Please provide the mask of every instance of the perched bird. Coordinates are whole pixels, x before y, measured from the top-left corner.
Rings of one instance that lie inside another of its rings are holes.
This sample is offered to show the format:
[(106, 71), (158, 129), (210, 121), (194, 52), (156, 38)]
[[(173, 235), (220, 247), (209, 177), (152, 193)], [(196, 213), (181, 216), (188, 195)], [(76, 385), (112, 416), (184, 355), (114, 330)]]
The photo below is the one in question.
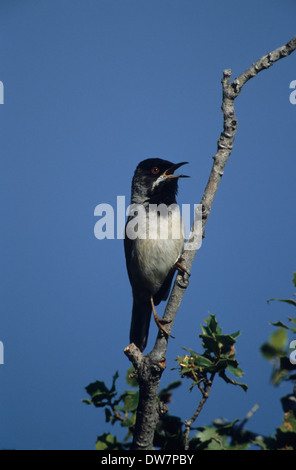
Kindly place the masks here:
[(130, 332), (130, 342), (135, 344), (143, 352), (147, 342), (151, 315), (152, 311), (159, 329), (164, 334), (168, 334), (164, 326), (165, 322), (157, 316), (155, 308), (161, 301), (167, 299), (175, 271), (182, 268), (178, 263), (183, 250), (184, 242), (184, 229), (179, 207), (176, 202), (176, 197), (178, 186), (178, 179), (187, 176), (180, 174), (174, 174), (175, 170), (188, 162), (175, 164), (169, 161), (158, 158), (150, 158), (139, 163), (136, 169), (132, 180), (130, 213), (126, 224), (124, 244), (127, 269), (132, 289), (133, 301), (132, 318)]

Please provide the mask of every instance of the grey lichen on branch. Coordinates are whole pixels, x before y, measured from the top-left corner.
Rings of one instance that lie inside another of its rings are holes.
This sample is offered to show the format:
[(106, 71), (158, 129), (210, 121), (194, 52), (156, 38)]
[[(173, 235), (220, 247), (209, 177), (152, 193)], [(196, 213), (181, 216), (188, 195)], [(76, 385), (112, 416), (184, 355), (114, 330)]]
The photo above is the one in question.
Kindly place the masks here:
[[(225, 166), (233, 148), (235, 135), (237, 130), (237, 121), (234, 108), (234, 101), (240, 93), (246, 82), (257, 75), (260, 71), (268, 69), (277, 61), (291, 54), (296, 48), (296, 35), (288, 43), (265, 55), (255, 62), (244, 72), (232, 81), (230, 81), (232, 73), (230, 69), (224, 69), (222, 80), (222, 98), (223, 128), (217, 143), (217, 151), (213, 158), (213, 163), (209, 178), (201, 200), (203, 209), (202, 222), (203, 238), (205, 235), (205, 227), (210, 214), (213, 202), (223, 175)], [(137, 414), (137, 419), (134, 434), (133, 449), (153, 450), (153, 442), (154, 432), (161, 413), (166, 412), (166, 407), (158, 401), (158, 390), (160, 379), (165, 368), (165, 360), (168, 341), (168, 337), (159, 333), (152, 351), (145, 356), (132, 344), (127, 347), (124, 352), (131, 361), (136, 369), (140, 392), (139, 403)], [(164, 318), (169, 321), (167, 328), (169, 334), (170, 333), (188, 283), (188, 278), (197, 250), (185, 250), (182, 256), (182, 263), (187, 272), (182, 275), (184, 279), (180, 279), (181, 274), (177, 275), (173, 288), (164, 313)], [(190, 428), (190, 423), (187, 423), (187, 434)], [(192, 232), (195, 228), (195, 223), (193, 223)]]
[(250, 79), (254, 77), (261, 71), (270, 68), (274, 63), (283, 58), (291, 54), (296, 48), (296, 36), (294, 36), (288, 43), (263, 56), (249, 67), (247, 70), (240, 75), (233, 81), (233, 85), (235, 89), (235, 93), (239, 94), (242, 88), (246, 82)]

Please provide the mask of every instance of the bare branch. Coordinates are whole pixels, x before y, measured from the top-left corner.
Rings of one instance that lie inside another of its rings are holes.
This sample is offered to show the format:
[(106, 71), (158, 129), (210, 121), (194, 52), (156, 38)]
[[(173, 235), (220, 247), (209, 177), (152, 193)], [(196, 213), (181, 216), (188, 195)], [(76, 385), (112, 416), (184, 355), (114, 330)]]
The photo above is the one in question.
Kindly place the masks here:
[(262, 58), (257, 61), (249, 68), (235, 79), (233, 83), (235, 90), (236, 94), (238, 94), (245, 83), (250, 79), (257, 75), (261, 71), (270, 67), (277, 61), (282, 58), (286, 57), (294, 51), (296, 47), (296, 36), (294, 36), (288, 43), (263, 56)]
[[(288, 43), (265, 55), (235, 79), (231, 83), (230, 79), (232, 74), (230, 69), (224, 70), (222, 80), (222, 95), (223, 129), (218, 140), (217, 151), (213, 158), (213, 164), (207, 185), (201, 200), (203, 208), (203, 216), (202, 225), (204, 238), (205, 228), (217, 190), (224, 172), (225, 166), (233, 148), (235, 135), (237, 130), (237, 121), (234, 109), (234, 101), (241, 91), (246, 82), (257, 75), (261, 71), (269, 68), (277, 61), (291, 54), (296, 48), (296, 35)], [(147, 356), (140, 355), (133, 348), (132, 344), (124, 351), (137, 369), (140, 392), (139, 406), (137, 413), (137, 419), (133, 445), (133, 449), (144, 449), (149, 450), (153, 448), (153, 442), (154, 432), (161, 413), (165, 411), (157, 401), (158, 388), (160, 379), (165, 366), (165, 360), (168, 338), (158, 334), (154, 347)], [(185, 250), (182, 256), (182, 264), (187, 272), (177, 275), (172, 291), (165, 310), (164, 317), (169, 322), (166, 327), (167, 331), (171, 332), (176, 315), (188, 284), (188, 278), (197, 250)], [(189, 238), (193, 235), (195, 224)]]
[(138, 370), (140, 369), (142, 365), (144, 360), (144, 356), (140, 350), (135, 344), (132, 343), (124, 349), (124, 352), (129, 359), (132, 363), (136, 370)]
[[(230, 69), (224, 70), (222, 80), (222, 104), (221, 108), (223, 113), (223, 129), (218, 140), (217, 147), (217, 151), (213, 158), (213, 163), (209, 179), (202, 198), (201, 202), (203, 209), (203, 238), (205, 235), (205, 227), (209, 217), (214, 199), (224, 172), (224, 169), (233, 148), (235, 135), (237, 130), (237, 119), (235, 115), (234, 105), (234, 101), (241, 91), (245, 83), (250, 79), (254, 77), (260, 72), (272, 66), (276, 61), (289, 55), (296, 49), (296, 35), (288, 43), (265, 55), (244, 72), (231, 82), (230, 79), (232, 74)], [(188, 278), (186, 273), (177, 275), (171, 295), (168, 301), (164, 315), (164, 318), (170, 322), (166, 328), (170, 334), (176, 315), (180, 305), (188, 283)], [(167, 338), (162, 337), (158, 337), (153, 350), (151, 354), (158, 359), (166, 353)], [(192, 264), (198, 250), (185, 250), (182, 256), (182, 263), (188, 273), (190, 273)], [(194, 225), (193, 226), (189, 239), (193, 237)]]
[(243, 428), (247, 422), (247, 421), (251, 419), (254, 414), (258, 409), (259, 408), (259, 404), (257, 403), (255, 403), (251, 409), (247, 414), (238, 427), (238, 431), (241, 432), (242, 432)]

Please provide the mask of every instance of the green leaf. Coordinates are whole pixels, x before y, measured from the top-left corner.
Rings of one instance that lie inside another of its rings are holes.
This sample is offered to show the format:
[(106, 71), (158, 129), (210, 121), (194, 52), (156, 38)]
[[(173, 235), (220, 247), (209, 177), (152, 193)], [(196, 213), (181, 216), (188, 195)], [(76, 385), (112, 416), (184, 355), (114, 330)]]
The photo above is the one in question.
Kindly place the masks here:
[(236, 340), (230, 335), (225, 335), (219, 334), (221, 335), (216, 335), (216, 338), (219, 343), (221, 343), (222, 346), (231, 346), (236, 343)]
[(166, 403), (168, 403), (171, 399), (172, 394), (172, 390), (176, 389), (177, 388), (182, 384), (181, 380), (178, 380), (171, 383), (166, 387), (161, 390), (160, 391), (158, 395), (160, 401)]
[(241, 331), (240, 330), (236, 331), (236, 332), (231, 334), (230, 336), (236, 339), (237, 337), (241, 335)]
[(115, 383), (119, 376), (119, 375), (118, 371), (116, 371), (113, 377), (112, 384), (112, 388), (111, 386), (110, 392), (115, 392), (116, 390), (116, 388)]
[(201, 334), (200, 337), (202, 338), (203, 342), (203, 347), (209, 351), (210, 352), (216, 355), (219, 353), (219, 346), (217, 341), (214, 337), (203, 334)]
[(109, 433), (105, 433), (100, 436), (98, 436), (96, 444), (96, 450), (107, 450), (105, 449), (112, 450), (118, 450), (122, 448), (122, 446), (118, 442), (116, 437)]
[(223, 371), (219, 373), (220, 377), (227, 383), (229, 383), (233, 385), (239, 386), (245, 391), (247, 391), (248, 387), (246, 384), (235, 381), (231, 379), (227, 376), (226, 377), (225, 371)]
[(274, 369), (271, 375), (271, 382), (274, 386), (278, 386), (285, 380), (287, 380), (287, 376), (289, 375), (289, 370), (285, 369), (278, 368), (274, 368)]
[(126, 412), (132, 412), (136, 410), (138, 405), (139, 399), (139, 392), (137, 391), (127, 391), (124, 396), (123, 401), (124, 399), (124, 408)]
[(210, 315), (211, 316), (204, 320), (207, 325), (206, 330), (206, 331), (210, 336), (218, 334), (220, 334), (222, 330), (221, 329), (218, 325), (218, 323), (215, 315), (210, 314)]
[[(185, 350), (183, 351), (186, 351), (190, 353), (190, 356), (194, 357), (199, 355), (196, 351), (192, 351), (194, 350), (190, 348), (181, 348)], [(178, 356), (179, 359), (183, 360), (184, 356)]]
[(122, 423), (121, 421), (121, 426), (124, 427), (130, 428), (131, 427), (135, 425), (136, 418), (136, 414), (130, 416), (132, 417), (130, 418), (125, 419)]
[(293, 273), (293, 277), (292, 281), (295, 287), (296, 287), (296, 272)]
[(275, 438), (276, 450), (296, 450), (296, 441), (295, 437), (296, 431), (296, 412), (292, 409), (286, 412), (284, 416), (283, 423), (276, 431)]
[(287, 329), (291, 329), (281, 321), (276, 321), (278, 322), (270, 322), (268, 323), (274, 326), (283, 328)]
[(294, 306), (296, 306), (296, 301), (293, 299), (282, 299), (276, 298), (272, 298), (267, 300), (268, 304), (271, 301), (277, 301), (286, 303), (290, 304)]
[(138, 382), (134, 375), (135, 371), (134, 367), (132, 365), (128, 370), (126, 376), (126, 383), (130, 386), (136, 388), (138, 387)]
[(185, 375), (192, 372), (192, 368), (181, 366), (181, 374), (184, 375)]
[(284, 328), (277, 328), (277, 330), (270, 335), (270, 342), (271, 346), (280, 351), (281, 350), (282, 350), (286, 347), (288, 338), (287, 339), (287, 334)]
[(105, 410), (105, 421), (108, 422), (110, 421), (112, 417), (112, 413), (109, 408), (106, 407)]
[(260, 348), (261, 353), (265, 359), (270, 360), (271, 360), (277, 357), (278, 358), (285, 356), (286, 352), (279, 349), (271, 345), (270, 343), (266, 342)]
[(230, 448), (227, 442), (227, 436), (220, 433), (220, 430), (212, 426), (206, 426), (200, 429), (195, 438), (192, 439), (193, 443), (197, 439), (199, 440), (199, 444), (197, 444), (197, 449), (212, 450), (226, 450)]
[(216, 428), (212, 426), (204, 426), (203, 430), (199, 431), (196, 435), (196, 436), (201, 442), (205, 442), (210, 440), (214, 437), (216, 436)]
[(100, 381), (96, 381), (88, 385), (86, 388), (87, 393), (91, 396), (91, 402), (97, 407), (102, 407), (106, 405), (106, 403), (110, 403), (110, 402), (115, 395), (116, 397), (116, 391), (112, 391), (107, 388), (104, 382)]
[[(190, 348), (182, 347), (182, 349), (190, 353), (191, 356), (194, 357), (200, 355), (197, 352)], [(182, 356), (181, 359), (183, 358)], [(180, 356), (179, 357), (180, 359)]]
[[(288, 326), (281, 321), (276, 321), (278, 322), (270, 322), (270, 324), (277, 327), (284, 328), (291, 331), (291, 332), (296, 333), (296, 328), (295, 328)], [(291, 321), (293, 320), (294, 325), (295, 324), (294, 320), (296, 319), (288, 319)]]
[(200, 355), (196, 355), (194, 359), (194, 363), (198, 368), (205, 369), (211, 369), (213, 365), (213, 362), (209, 359), (205, 357)]
[(232, 373), (235, 377), (240, 377), (244, 375), (244, 374), (241, 368), (240, 368), (236, 365), (230, 364), (227, 366), (227, 370)]
[[(284, 432), (292, 432), (296, 433), (296, 415), (295, 410), (290, 410), (286, 413), (285, 413), (282, 426), (280, 426), (280, 429)], [(295, 439), (295, 443), (296, 445), (296, 441)]]
[(104, 394), (108, 394), (109, 391), (104, 382), (100, 381), (96, 381), (96, 382), (91, 383), (86, 387), (85, 388), (88, 394), (92, 397), (96, 396), (94, 395)]
[[(113, 377), (112, 384), (111, 388), (109, 390), (103, 381), (96, 381), (88, 385), (85, 389), (88, 394), (91, 398), (91, 402), (94, 406), (99, 407), (103, 407), (107, 405), (112, 406), (112, 400), (117, 394), (115, 383), (118, 377), (118, 372), (116, 372)], [(90, 404), (89, 401), (84, 401), (85, 403)]]
[(213, 364), (211, 368), (211, 372), (220, 372), (221, 370), (225, 370), (227, 368), (228, 362), (229, 360), (224, 358), (219, 360), (214, 364)]

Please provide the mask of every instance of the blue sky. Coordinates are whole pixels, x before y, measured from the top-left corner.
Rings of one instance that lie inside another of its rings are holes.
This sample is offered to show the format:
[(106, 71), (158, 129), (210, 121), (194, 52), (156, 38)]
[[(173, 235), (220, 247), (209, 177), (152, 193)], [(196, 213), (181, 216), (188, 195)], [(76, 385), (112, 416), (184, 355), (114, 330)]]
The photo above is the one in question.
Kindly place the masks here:
[[(129, 363), (122, 350), (128, 345), (132, 298), (125, 265), (122, 240), (97, 240), (94, 235), (94, 208), (101, 203), (115, 204), (117, 195), (125, 195), (129, 204), (131, 178), (138, 162), (149, 157), (163, 157), (174, 162), (189, 161), (186, 171), (192, 177), (180, 182), (179, 203), (199, 203), (206, 184), (222, 125), (220, 80), (224, 69), (231, 68), (235, 77), (264, 54), (287, 42), (295, 33), (296, 2), (268, 0), (243, 2), (213, 0), (206, 2), (195, 0), (2, 0), (0, 6), (0, 80), (4, 83), (5, 101), (0, 107), (1, 131), (1, 298), (0, 339), (4, 344), (5, 364), (0, 366), (0, 448), (33, 449), (93, 449), (98, 435), (111, 429), (105, 424), (103, 412), (80, 403), (86, 397), (84, 386), (97, 379), (110, 384), (115, 371), (119, 370), (118, 386), (124, 391), (124, 377)], [(282, 420), (279, 398), (291, 390), (286, 384), (276, 390), (269, 383), (271, 368), (258, 351), (272, 330), (268, 321), (284, 320), (294, 313), (289, 306), (265, 303), (269, 297), (289, 297), (293, 294), (292, 275), (295, 267), (295, 131), (296, 109), (289, 101), (289, 83), (296, 78), (296, 53), (249, 81), (235, 103), (238, 122), (234, 150), (227, 164), (206, 230), (206, 237), (195, 260), (189, 286), (176, 320), (167, 358), (167, 369), (162, 381), (162, 387), (178, 378), (174, 360), (184, 347), (199, 350), (200, 325), (209, 312), (215, 314), (225, 333), (241, 330), (242, 334), (238, 341), (237, 356), (249, 387), (248, 393), (217, 381), (197, 424), (201, 426), (220, 416), (231, 420), (244, 417), (257, 401), (260, 406), (248, 427), (269, 435)], [(176, 393), (169, 410), (185, 419), (192, 415), (200, 398), (196, 391), (189, 393), (186, 382)], [(152, 324), (147, 352), (154, 342), (157, 328)]]

